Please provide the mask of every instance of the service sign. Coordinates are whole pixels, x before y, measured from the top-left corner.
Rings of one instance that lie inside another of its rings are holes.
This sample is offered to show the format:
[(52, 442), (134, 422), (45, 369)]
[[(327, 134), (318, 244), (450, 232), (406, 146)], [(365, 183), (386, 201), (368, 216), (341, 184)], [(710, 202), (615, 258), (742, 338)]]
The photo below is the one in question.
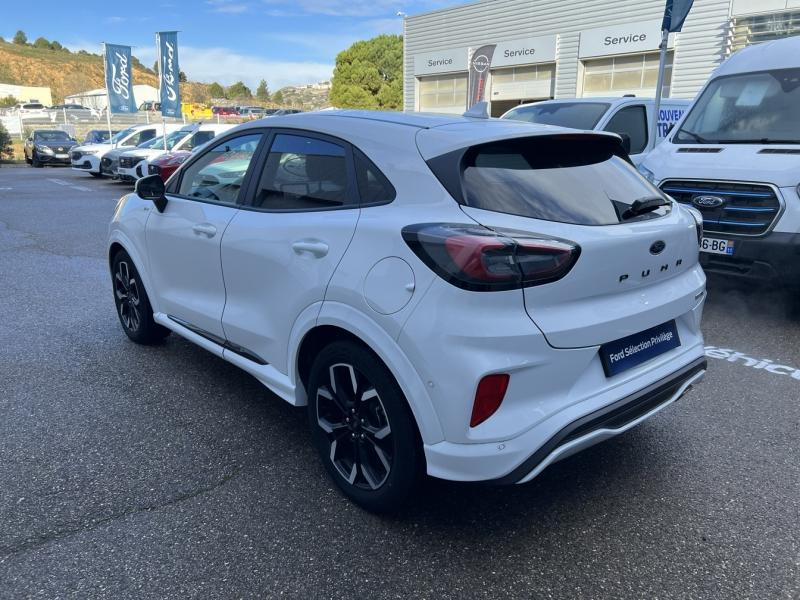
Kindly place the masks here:
[(415, 75), (422, 75), (453, 72), (464, 72), (468, 70), (468, 56), (469, 52), (467, 48), (457, 48), (416, 55), (415, 58)]
[[(654, 51), (658, 49), (661, 39), (661, 19), (650, 21), (605, 27), (582, 31), (580, 35), (579, 56), (581, 58)], [(670, 37), (668, 46), (672, 46), (672, 35)]]
[(492, 62), (492, 68), (499, 67), (550, 62), (554, 62), (556, 58), (557, 36), (551, 35), (497, 43)]

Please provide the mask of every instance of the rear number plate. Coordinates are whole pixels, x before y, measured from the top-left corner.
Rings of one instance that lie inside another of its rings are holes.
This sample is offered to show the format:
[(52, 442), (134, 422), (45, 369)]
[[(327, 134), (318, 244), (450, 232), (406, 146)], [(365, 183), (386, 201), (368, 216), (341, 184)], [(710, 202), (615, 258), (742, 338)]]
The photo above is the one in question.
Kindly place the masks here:
[(675, 321), (671, 320), (665, 323), (649, 329), (605, 344), (600, 347), (600, 356), (606, 376), (610, 377), (641, 364), (679, 346), (680, 340)]
[(734, 252), (734, 241), (730, 240), (723, 240), (711, 238), (702, 238), (700, 245), (700, 250), (703, 252), (732, 256)]

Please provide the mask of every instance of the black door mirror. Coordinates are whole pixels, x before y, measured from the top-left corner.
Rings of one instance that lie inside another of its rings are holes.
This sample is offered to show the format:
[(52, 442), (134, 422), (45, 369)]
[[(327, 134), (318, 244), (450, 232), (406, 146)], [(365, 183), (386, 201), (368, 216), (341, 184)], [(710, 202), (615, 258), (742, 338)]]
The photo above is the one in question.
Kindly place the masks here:
[(630, 154), (631, 148), (631, 139), (629, 134), (625, 133), (620, 133), (618, 134), (621, 138), (621, 145), (626, 154)]
[(150, 175), (137, 180), (135, 187), (135, 193), (141, 198), (151, 200), (154, 204), (159, 212), (163, 212), (167, 204), (167, 199), (165, 195), (165, 186), (163, 181), (159, 175)]

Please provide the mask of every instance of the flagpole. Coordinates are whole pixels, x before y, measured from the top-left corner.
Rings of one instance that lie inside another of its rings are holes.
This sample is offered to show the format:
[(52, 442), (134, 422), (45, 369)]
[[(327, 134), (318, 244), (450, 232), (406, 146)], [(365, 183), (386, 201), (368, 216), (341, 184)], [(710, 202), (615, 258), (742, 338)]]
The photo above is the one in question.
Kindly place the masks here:
[(650, 129), (650, 139), (653, 140), (653, 149), (658, 142), (657, 131), (663, 84), (666, 58), (669, 34), (669, 30), (665, 29), (662, 32), (662, 38), (660, 46), (660, 53), (656, 89), (654, 104), (654, 115), (653, 113)]
[[(163, 81), (163, 64), (161, 54), (160, 39), (160, 35), (157, 31), (156, 36), (156, 52), (159, 69), (158, 71), (159, 77), (159, 102), (161, 102)], [(168, 152), (166, 136), (166, 121), (163, 110), (163, 106), (161, 107), (162, 125), (162, 131), (165, 153)]]
[(107, 100), (107, 105), (106, 109), (107, 117), (107, 123), (109, 135), (109, 143), (114, 147), (111, 125), (110, 108), (110, 95), (108, 87), (107, 70), (107, 51), (106, 44), (107, 43), (103, 42), (103, 53), (104, 75), (104, 81), (106, 90)]

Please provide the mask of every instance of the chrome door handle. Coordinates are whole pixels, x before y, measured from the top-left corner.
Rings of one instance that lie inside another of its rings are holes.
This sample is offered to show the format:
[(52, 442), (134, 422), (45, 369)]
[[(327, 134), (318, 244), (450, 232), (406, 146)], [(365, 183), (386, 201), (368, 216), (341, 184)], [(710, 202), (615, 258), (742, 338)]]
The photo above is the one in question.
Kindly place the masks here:
[(193, 233), (200, 235), (205, 235), (209, 238), (213, 238), (217, 232), (217, 228), (211, 224), (207, 223), (200, 223), (202, 224), (197, 224), (192, 227)]
[(297, 254), (309, 253), (318, 258), (324, 257), (328, 253), (329, 247), (326, 243), (318, 240), (301, 240), (293, 243), (292, 246), (293, 251)]

